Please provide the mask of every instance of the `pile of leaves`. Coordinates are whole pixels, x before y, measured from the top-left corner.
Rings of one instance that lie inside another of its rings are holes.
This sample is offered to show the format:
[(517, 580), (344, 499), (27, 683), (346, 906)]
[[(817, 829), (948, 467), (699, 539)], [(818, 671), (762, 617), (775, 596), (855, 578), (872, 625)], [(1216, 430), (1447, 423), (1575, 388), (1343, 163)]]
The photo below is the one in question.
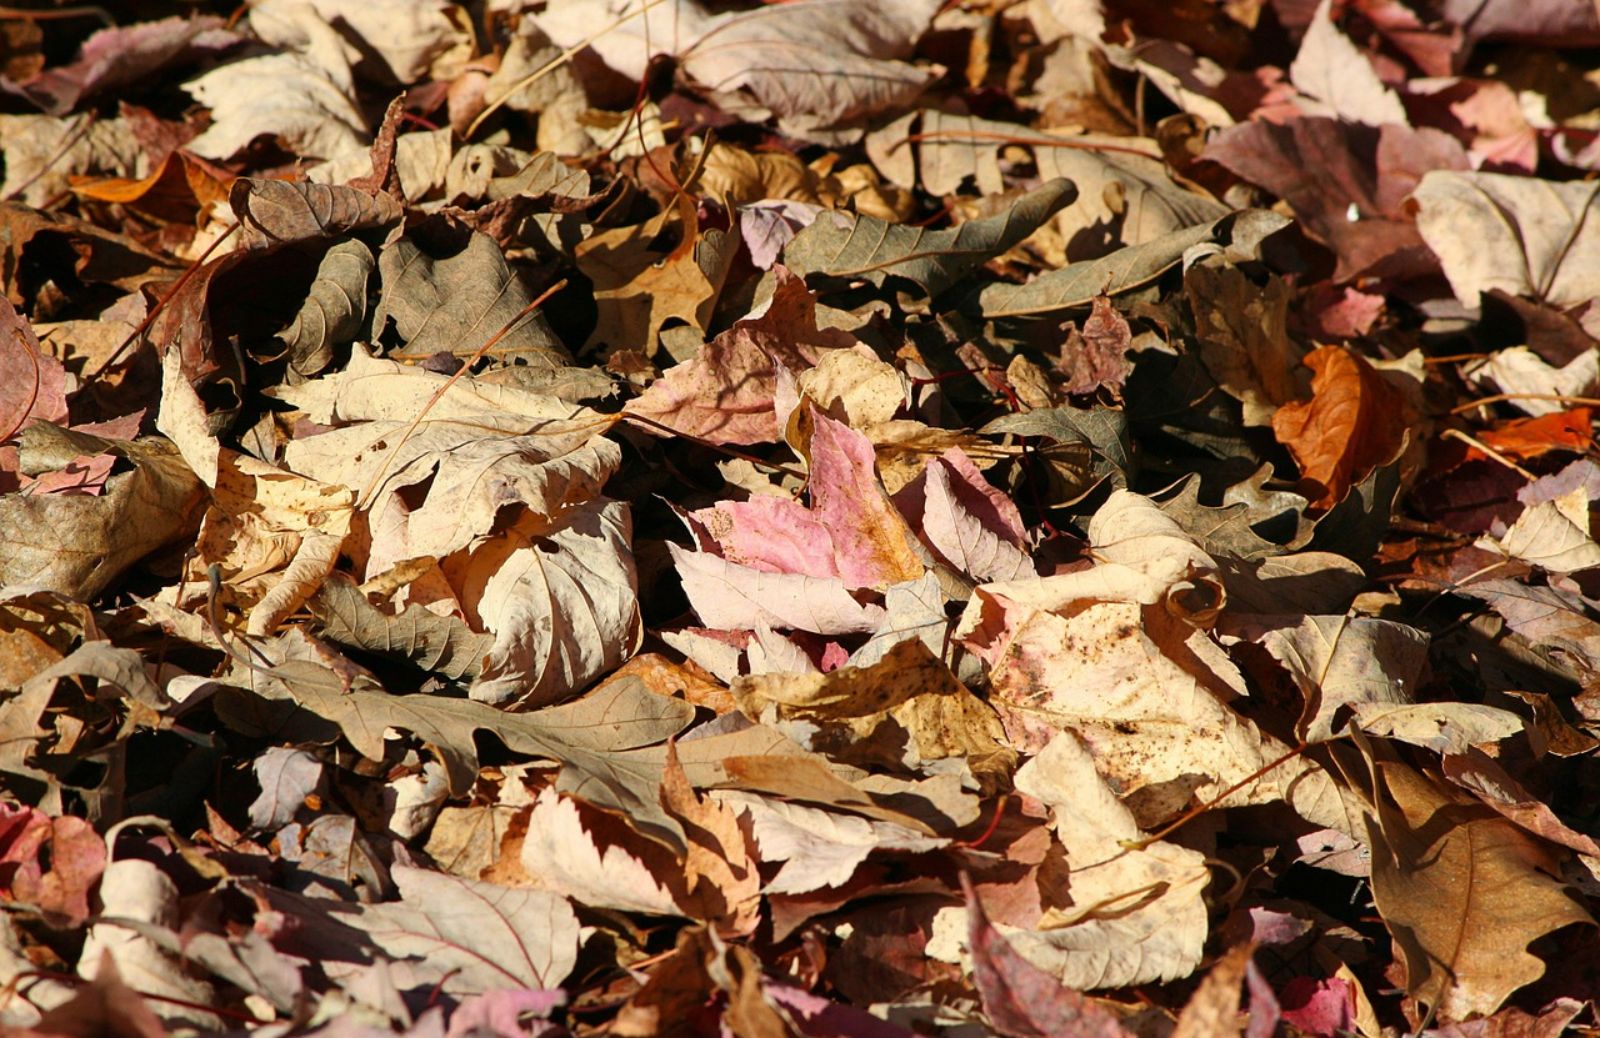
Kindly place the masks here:
[(800, 0), (712, 5), (704, 0), (266, 0), (161, 18), (165, 5), (0, 10), (0, 1023), (18, 1035), (221, 1031), (342, 1036), (853, 1036), (1543, 1035), (1595, 1025), (1600, 844), (1600, 556), (1594, 412), (1600, 397), (1600, 49), (1596, 8), (1563, 0)]

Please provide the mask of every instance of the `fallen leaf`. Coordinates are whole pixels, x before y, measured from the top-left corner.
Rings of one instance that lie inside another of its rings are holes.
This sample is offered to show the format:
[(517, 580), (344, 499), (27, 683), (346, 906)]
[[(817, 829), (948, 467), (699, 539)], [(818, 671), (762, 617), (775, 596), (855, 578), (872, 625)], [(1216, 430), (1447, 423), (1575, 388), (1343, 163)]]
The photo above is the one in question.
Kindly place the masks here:
[(653, 52), (652, 41), (670, 40), (686, 73), (716, 92), (748, 90), (757, 101), (778, 115), (786, 132), (829, 143), (880, 110), (915, 99), (932, 77), (925, 71), (895, 59), (906, 57), (936, 10), (932, 0), (919, 0), (876, 8), (861, 8), (831, 0), (802, 0), (799, 7), (713, 14), (696, 3), (685, 3), (674, 11), (595, 1), (552, 8), (538, 19), (541, 27), (562, 48), (588, 42), (597, 25), (616, 21), (614, 30), (600, 35), (591, 42), (605, 62), (632, 79), (642, 79)]
[(1420, 774), (1393, 761), (1379, 764), (1383, 787), (1376, 795), (1393, 799), (1394, 808), (1379, 807), (1376, 817), (1368, 815), (1366, 830), (1373, 847), (1373, 887), (1376, 903), (1402, 954), (1406, 968), (1405, 991), (1423, 1003), (1455, 1018), (1493, 1013), (1516, 990), (1540, 978), (1546, 964), (1526, 950), (1529, 942), (1573, 923), (1594, 924), (1588, 913), (1548, 874), (1554, 867), (1542, 845), (1492, 811), (1447, 792)]
[(1053, 214), (1074, 201), (1078, 190), (1069, 180), (1057, 178), (1023, 196), (998, 215), (966, 222), (950, 230), (933, 230), (892, 223), (865, 214), (853, 217), (837, 211), (823, 212), (785, 247), (782, 261), (790, 270), (807, 278), (860, 279), (881, 287), (890, 275), (910, 281), (927, 297), (936, 297), (959, 282), (965, 274), (1024, 239)]
[(1410, 422), (1407, 398), (1364, 359), (1341, 348), (1328, 346), (1313, 351), (1304, 361), (1314, 372), (1311, 401), (1281, 405), (1271, 418), (1274, 435), (1289, 448), (1315, 496), (1310, 498), (1313, 507), (1327, 508), (1344, 498), (1352, 485), (1361, 481), (1375, 468), (1393, 461), (1400, 449)]
[(1496, 289), (1564, 306), (1592, 299), (1600, 290), (1593, 272), (1600, 249), (1600, 236), (1588, 218), (1598, 194), (1591, 184), (1561, 183), (1495, 173), (1440, 171), (1424, 176), (1413, 194), (1419, 231), (1440, 260), (1461, 305), (1477, 308), (1482, 293)]
[(1055, 979), (1018, 954), (988, 921), (969, 876), (962, 876), (969, 918), (968, 946), (973, 960), (974, 981), (983, 999), (985, 1015), (1000, 1033), (1015, 1038), (1042, 1038), (1052, 1035), (1080, 1035), (1084, 1038), (1122, 1038), (1129, 1033), (1113, 1014)]

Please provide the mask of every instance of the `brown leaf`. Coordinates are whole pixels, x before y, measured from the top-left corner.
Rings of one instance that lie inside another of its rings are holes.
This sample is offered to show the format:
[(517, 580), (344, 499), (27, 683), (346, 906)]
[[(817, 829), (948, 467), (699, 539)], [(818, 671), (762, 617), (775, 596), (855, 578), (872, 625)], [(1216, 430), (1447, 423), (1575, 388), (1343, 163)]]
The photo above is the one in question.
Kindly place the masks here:
[(229, 190), (229, 202), (241, 226), (240, 239), (244, 248), (263, 248), (397, 224), (402, 215), (400, 204), (387, 194), (374, 195), (349, 187), (266, 179), (239, 178)]
[(1405, 396), (1388, 383), (1364, 358), (1340, 346), (1323, 346), (1312, 352), (1304, 363), (1314, 371), (1311, 401), (1284, 405), (1273, 415), (1272, 426), (1277, 439), (1290, 449), (1314, 495), (1312, 506), (1327, 509), (1338, 502), (1374, 469), (1393, 460), (1404, 443), (1409, 409)]
[(679, 761), (675, 746), (669, 741), (661, 789), (662, 805), (682, 822), (689, 841), (683, 861), (684, 896), (678, 902), (692, 916), (714, 924), (718, 932), (726, 936), (748, 936), (759, 924), (762, 881), (757, 865), (752, 837), (735, 812), (715, 801), (696, 794)]
[(744, 318), (706, 344), (693, 357), (673, 367), (624, 408), (624, 413), (647, 419), (650, 431), (655, 423), (720, 444), (744, 444), (776, 441), (780, 436), (774, 400), (779, 367), (796, 374), (818, 363), (824, 350), (849, 347), (855, 339), (841, 330), (817, 327), (816, 298), (801, 279), (778, 266), (772, 299), (764, 313)]
[(691, 202), (685, 201), (675, 230), (680, 237), (676, 246), (664, 253), (654, 247), (655, 238), (668, 231), (668, 219), (676, 210), (665, 210), (660, 218), (647, 224), (598, 232), (576, 247), (578, 268), (593, 282), (595, 299), (600, 309), (599, 320), (585, 348), (641, 349), (655, 355), (663, 327), (669, 321), (682, 321), (699, 334), (709, 329), (711, 315), (737, 249), (737, 240), (728, 233), (714, 229), (701, 230)]
[(1172, 1038), (1238, 1038), (1243, 1032), (1240, 1005), (1242, 986), (1255, 949), (1248, 943), (1234, 948), (1222, 956), (1212, 967), (1183, 1008), (1172, 1031)]
[(1103, 386), (1119, 394), (1132, 368), (1125, 355), (1133, 343), (1129, 324), (1113, 307), (1109, 298), (1097, 295), (1091, 305), (1091, 313), (1083, 322), (1081, 330), (1073, 328), (1058, 364), (1068, 378), (1063, 390), (1070, 394), (1088, 394)]
[(1438, 169), (1465, 170), (1469, 160), (1459, 144), (1440, 130), (1391, 124), (1376, 128), (1311, 115), (1279, 124), (1255, 120), (1223, 130), (1207, 146), (1203, 156), (1286, 199), (1310, 235), (1330, 247), (1340, 257), (1334, 280), (1349, 281), (1361, 275), (1402, 276), (1421, 274), (1434, 268), (1435, 261), (1405, 210), (1406, 197), (1428, 171)]
[(1542, 977), (1546, 964), (1527, 950), (1531, 942), (1562, 927), (1594, 920), (1552, 875), (1556, 865), (1546, 847), (1490, 809), (1449, 792), (1421, 774), (1393, 761), (1378, 764), (1383, 786), (1376, 795), (1392, 798), (1397, 810), (1380, 801), (1376, 817), (1368, 815), (1365, 831), (1373, 848), (1372, 881), (1376, 903), (1404, 961), (1407, 993), (1451, 1018), (1494, 1012), (1514, 991)]
[(426, 243), (408, 236), (383, 249), (378, 259), (383, 289), (373, 317), (374, 336), (391, 320), (402, 342), (400, 356), (419, 359), (443, 351), (466, 357), (510, 325), (494, 347), (502, 355), (513, 355), (536, 367), (555, 368), (571, 363), (568, 351), (537, 310), (511, 324), (534, 296), (491, 238), (472, 231), (463, 241)]

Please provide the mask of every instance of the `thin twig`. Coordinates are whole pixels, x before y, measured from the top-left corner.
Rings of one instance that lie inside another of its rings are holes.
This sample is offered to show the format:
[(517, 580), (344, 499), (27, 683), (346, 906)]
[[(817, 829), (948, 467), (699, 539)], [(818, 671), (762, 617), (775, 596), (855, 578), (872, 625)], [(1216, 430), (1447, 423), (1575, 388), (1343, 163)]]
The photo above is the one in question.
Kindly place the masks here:
[(174, 284), (155, 304), (140, 323), (107, 358), (92, 371), (84, 375), (85, 381), (94, 381), (119, 360), (125, 350), (147, 332), (156, 317), (193, 277), (217, 247), (239, 229), (240, 224), (234, 223), (205, 249), (203, 253), (190, 265)]
[(1528, 393), (1501, 393), (1479, 398), (1451, 409), (1450, 414), (1460, 414), (1493, 403), (1518, 400), (1540, 400), (1574, 404), (1581, 406), (1600, 407), (1600, 398), (1554, 394)]
[(1514, 471), (1530, 481), (1537, 479), (1536, 475), (1493, 447), (1459, 429), (1447, 428), (1441, 434), (1441, 439), (1446, 437), (1456, 439), (1480, 451), (1493, 460)]

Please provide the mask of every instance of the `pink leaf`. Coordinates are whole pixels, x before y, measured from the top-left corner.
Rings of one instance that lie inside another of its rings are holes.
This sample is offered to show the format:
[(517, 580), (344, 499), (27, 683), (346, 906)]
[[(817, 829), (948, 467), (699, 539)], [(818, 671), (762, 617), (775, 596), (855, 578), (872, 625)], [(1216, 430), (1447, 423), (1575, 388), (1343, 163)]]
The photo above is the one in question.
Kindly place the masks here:
[(1129, 1038), (1129, 1033), (1114, 1015), (1079, 992), (1069, 988), (1022, 957), (989, 923), (970, 878), (965, 873), (961, 876), (969, 914), (969, 948), (973, 964), (973, 979), (982, 997), (985, 1012), (996, 1031), (1011, 1038)]

